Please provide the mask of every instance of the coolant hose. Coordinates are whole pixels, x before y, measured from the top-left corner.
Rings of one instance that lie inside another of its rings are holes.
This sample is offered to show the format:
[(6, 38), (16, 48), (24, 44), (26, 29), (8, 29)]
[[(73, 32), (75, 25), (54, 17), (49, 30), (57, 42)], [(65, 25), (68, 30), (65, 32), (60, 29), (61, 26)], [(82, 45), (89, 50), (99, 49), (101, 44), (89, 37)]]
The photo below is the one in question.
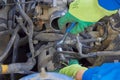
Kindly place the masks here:
[(17, 73), (23, 73), (23, 74), (27, 71), (29, 71), (33, 68), (36, 63), (35, 59), (34, 61), (33, 58), (29, 58), (31, 59), (27, 59), (29, 60), (25, 63), (14, 63), (7, 65), (2, 65), (1, 63), (0, 68), (0, 74), (4, 74)]

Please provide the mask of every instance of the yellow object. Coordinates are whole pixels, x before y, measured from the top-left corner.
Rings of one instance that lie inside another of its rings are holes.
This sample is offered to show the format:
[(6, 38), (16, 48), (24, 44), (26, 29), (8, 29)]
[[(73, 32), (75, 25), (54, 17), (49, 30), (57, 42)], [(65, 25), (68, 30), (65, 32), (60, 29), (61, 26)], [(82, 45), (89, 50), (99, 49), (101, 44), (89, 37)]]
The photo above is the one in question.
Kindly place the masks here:
[(8, 71), (8, 65), (1, 65), (2, 67), (2, 74), (6, 74)]
[(74, 64), (63, 68), (59, 71), (59, 73), (64, 74), (68, 76), (75, 77), (76, 73), (80, 70), (87, 70), (87, 68), (85, 67), (83, 67), (78, 64)]
[(96, 22), (102, 18), (106, 16), (109, 16), (116, 13), (117, 11), (118, 10), (110, 11), (109, 11), (103, 8), (98, 4), (98, 0), (73, 0), (75, 1), (71, 3), (70, 6), (69, 12), (74, 16), (79, 19), (83, 21), (92, 22)]

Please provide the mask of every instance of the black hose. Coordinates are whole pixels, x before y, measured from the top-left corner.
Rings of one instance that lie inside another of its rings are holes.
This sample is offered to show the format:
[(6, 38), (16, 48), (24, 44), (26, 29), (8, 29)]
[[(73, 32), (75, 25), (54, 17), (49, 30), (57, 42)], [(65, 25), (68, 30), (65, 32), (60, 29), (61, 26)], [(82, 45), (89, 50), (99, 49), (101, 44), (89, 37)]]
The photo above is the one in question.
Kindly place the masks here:
[[(34, 57), (34, 48), (32, 40), (33, 34), (33, 30), (34, 26), (32, 20), (30, 18), (25, 12), (22, 8), (20, 4), (17, 4), (17, 6), (22, 17), (28, 22), (29, 30), (29, 37), (28, 35), (29, 39), (29, 44), (30, 50), (32, 54), (32, 57)], [(15, 2), (19, 3), (21, 1), (19, 0), (15, 0)]]

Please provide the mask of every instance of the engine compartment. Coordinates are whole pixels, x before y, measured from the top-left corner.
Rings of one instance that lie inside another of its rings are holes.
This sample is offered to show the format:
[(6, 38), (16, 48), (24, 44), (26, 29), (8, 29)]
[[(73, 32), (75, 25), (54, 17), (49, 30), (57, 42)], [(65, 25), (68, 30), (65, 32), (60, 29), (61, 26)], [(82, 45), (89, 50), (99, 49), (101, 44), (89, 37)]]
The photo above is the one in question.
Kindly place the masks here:
[[(10, 80), (17, 80), (22, 77), (21, 76), (17, 77), (15, 76), (21, 73), (23, 77), (26, 74), (30, 74), (36, 72), (40, 72), (42, 67), (43, 67), (48, 71), (56, 71), (69, 64), (70, 59), (77, 59), (82, 66), (90, 67), (98, 65), (100, 65), (104, 62), (115, 62), (120, 60), (120, 33), (119, 35), (120, 29), (120, 18), (118, 13), (109, 17), (105, 17), (98, 22), (94, 25), (86, 29), (85, 30), (84, 32), (79, 34), (80, 35), (75, 35), (69, 34), (61, 44), (57, 45), (58, 42), (62, 39), (65, 34), (65, 32), (60, 30), (58, 26), (57, 20), (61, 17), (65, 15), (65, 14), (69, 8), (69, 4), (73, 1), (71, 0), (0, 0), (0, 54), (0, 63), (2, 64), (6, 64), (11, 68), (5, 73), (11, 75), (8, 75)], [(0, 79), (4, 80), (8, 80), (5, 75), (0, 75)]]

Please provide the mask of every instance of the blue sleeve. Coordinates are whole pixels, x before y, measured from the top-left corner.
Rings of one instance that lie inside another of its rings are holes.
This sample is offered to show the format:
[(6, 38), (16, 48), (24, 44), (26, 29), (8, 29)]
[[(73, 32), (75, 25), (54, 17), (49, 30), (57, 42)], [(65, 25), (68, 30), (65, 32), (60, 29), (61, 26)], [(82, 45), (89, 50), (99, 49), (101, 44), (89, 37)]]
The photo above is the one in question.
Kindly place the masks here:
[(85, 70), (85, 73), (83, 75), (82, 80), (120, 80), (120, 63), (106, 63), (98, 67), (89, 68), (86, 72)]
[(120, 0), (98, 0), (98, 4), (105, 9), (108, 10), (113, 11), (111, 10), (116, 10), (120, 9)]

